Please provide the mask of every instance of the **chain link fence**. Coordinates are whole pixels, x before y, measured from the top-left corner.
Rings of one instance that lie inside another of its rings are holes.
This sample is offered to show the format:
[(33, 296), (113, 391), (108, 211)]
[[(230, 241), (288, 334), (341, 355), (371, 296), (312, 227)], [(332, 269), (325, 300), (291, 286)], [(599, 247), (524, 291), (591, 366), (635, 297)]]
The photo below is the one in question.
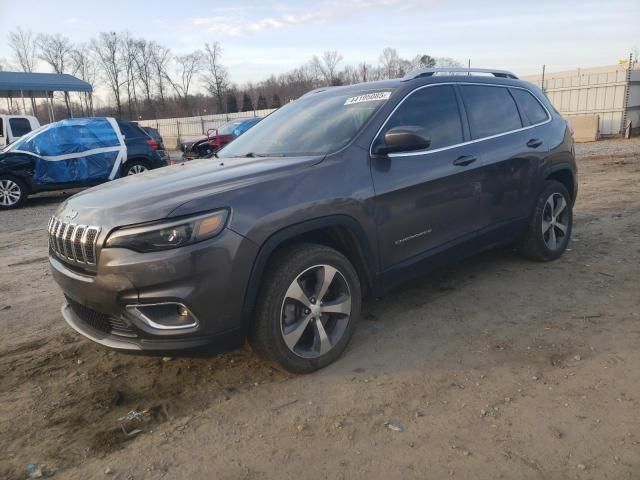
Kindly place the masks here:
[(191, 117), (160, 119), (154, 120), (144, 120), (136, 122), (141, 126), (150, 127), (158, 129), (168, 149), (177, 149), (182, 140), (197, 136), (205, 135), (209, 129), (214, 129), (219, 127), (223, 124), (233, 120), (247, 118), (264, 117), (274, 111), (274, 109), (265, 109), (233, 113)]

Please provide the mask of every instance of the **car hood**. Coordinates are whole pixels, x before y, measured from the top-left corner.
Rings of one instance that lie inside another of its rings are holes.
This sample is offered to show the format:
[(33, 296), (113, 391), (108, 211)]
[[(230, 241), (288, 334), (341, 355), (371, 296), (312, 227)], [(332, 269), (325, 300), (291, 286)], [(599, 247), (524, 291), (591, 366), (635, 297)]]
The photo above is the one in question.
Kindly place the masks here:
[(198, 137), (193, 137), (185, 139), (182, 143), (181, 141), (181, 146), (185, 147), (189, 147), (196, 143), (200, 142), (204, 140), (207, 140), (208, 136), (196, 136)]
[[(184, 205), (194, 200), (206, 198), (207, 210), (231, 206), (225, 203), (225, 195), (237, 189), (244, 189), (261, 182), (279, 176), (285, 176), (291, 171), (306, 168), (322, 160), (322, 156), (304, 157), (270, 157), (248, 158), (202, 159), (161, 168), (141, 174), (118, 179), (84, 191), (68, 199), (59, 209), (56, 215), (60, 217), (74, 218), (73, 223), (100, 226), (104, 229), (156, 220), (174, 216), (174, 212), (180, 209), (178, 215), (193, 213)], [(200, 205), (203, 202), (193, 202)]]

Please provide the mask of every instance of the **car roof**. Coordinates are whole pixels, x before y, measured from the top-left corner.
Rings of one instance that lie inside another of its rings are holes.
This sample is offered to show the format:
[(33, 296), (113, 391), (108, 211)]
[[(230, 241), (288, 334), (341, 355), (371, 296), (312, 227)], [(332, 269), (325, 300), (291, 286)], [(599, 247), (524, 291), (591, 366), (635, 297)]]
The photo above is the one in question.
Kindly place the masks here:
[(344, 86), (337, 86), (321, 87), (306, 93), (303, 97), (320, 93), (357, 93), (387, 89), (395, 90), (401, 87), (408, 86), (412, 88), (423, 85), (441, 83), (478, 83), (513, 86), (531, 86), (531, 83), (519, 79), (510, 72), (492, 69), (472, 69), (454, 68), (444, 69), (422, 69), (409, 73), (402, 78), (388, 80), (358, 83)]

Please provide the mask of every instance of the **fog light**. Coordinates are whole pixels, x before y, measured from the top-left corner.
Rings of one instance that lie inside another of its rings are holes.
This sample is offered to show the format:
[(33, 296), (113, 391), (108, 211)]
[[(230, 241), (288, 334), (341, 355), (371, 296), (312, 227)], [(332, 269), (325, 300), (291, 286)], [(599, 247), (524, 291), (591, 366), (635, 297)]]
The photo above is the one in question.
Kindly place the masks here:
[(171, 302), (148, 304), (130, 305), (126, 307), (128, 313), (136, 319), (142, 322), (153, 329), (162, 330), (172, 330), (189, 329), (197, 327), (198, 323), (197, 319), (189, 309), (184, 304)]

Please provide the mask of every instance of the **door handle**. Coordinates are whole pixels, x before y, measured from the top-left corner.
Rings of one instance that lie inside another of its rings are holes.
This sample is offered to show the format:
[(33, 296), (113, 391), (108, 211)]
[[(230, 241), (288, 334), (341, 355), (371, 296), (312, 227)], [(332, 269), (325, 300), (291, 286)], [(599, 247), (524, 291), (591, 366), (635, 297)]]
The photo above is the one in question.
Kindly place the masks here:
[(536, 148), (543, 144), (542, 140), (538, 139), (530, 139), (527, 143), (526, 145), (531, 148)]
[(466, 166), (476, 161), (476, 157), (472, 156), (461, 156), (454, 160), (453, 164), (457, 166)]

